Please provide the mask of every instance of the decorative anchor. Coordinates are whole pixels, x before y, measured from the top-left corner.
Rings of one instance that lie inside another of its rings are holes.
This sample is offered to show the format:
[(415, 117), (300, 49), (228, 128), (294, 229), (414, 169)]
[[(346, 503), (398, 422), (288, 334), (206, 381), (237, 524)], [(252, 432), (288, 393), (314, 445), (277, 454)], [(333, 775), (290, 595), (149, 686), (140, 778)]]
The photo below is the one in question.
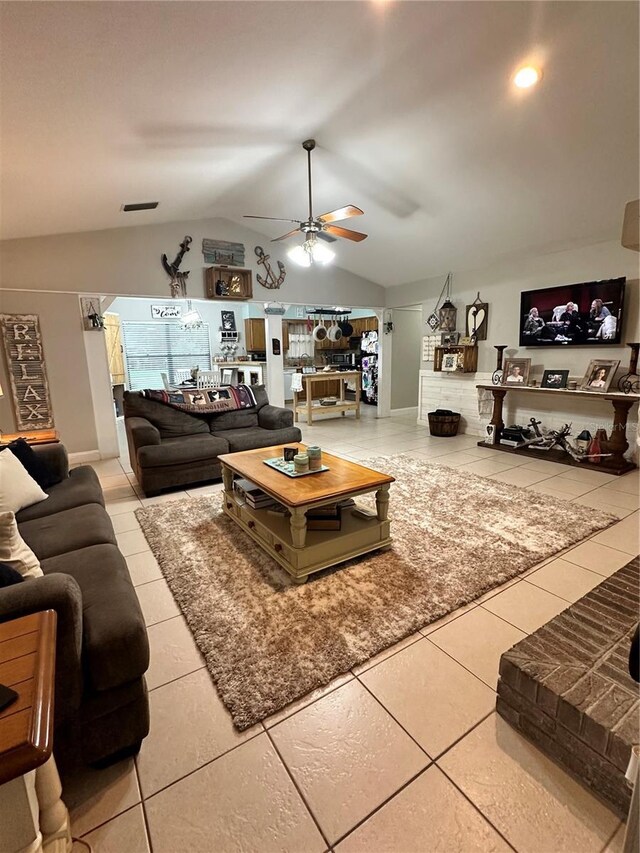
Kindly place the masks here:
[(280, 276), (276, 277), (269, 263), (270, 255), (265, 254), (262, 246), (256, 246), (254, 250), (258, 260), (258, 264), (264, 267), (266, 278), (263, 279), (260, 274), (256, 275), (259, 284), (268, 289), (278, 289), (284, 281), (286, 276), (286, 270), (284, 265), (281, 261), (277, 261)]
[(174, 299), (179, 296), (186, 299), (187, 291), (187, 279), (190, 271), (179, 272), (179, 268), (185, 253), (189, 251), (192, 237), (187, 235), (180, 245), (180, 249), (171, 265), (168, 261), (167, 255), (163, 254), (161, 259), (163, 267), (171, 279), (170, 284), (171, 295)]

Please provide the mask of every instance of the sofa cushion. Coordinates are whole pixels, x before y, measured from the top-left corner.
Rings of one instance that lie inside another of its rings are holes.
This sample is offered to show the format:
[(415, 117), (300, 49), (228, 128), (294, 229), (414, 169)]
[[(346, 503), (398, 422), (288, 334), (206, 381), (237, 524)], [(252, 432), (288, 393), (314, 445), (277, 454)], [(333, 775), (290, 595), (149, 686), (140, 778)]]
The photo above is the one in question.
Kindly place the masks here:
[(110, 519), (104, 508), (97, 504), (88, 504), (20, 523), (19, 528), (21, 536), (41, 561), (51, 557), (63, 554), (93, 545), (106, 543), (115, 544), (116, 540)]
[(162, 403), (144, 398), (137, 392), (124, 392), (124, 417), (141, 417), (146, 419), (158, 429), (162, 438), (167, 438), (186, 435), (205, 434), (209, 432), (209, 427), (205, 418), (180, 411)]
[(211, 460), (222, 454), (229, 452), (229, 446), (226, 440), (226, 432), (220, 438), (207, 433), (206, 435), (185, 436), (165, 439), (158, 445), (150, 445), (139, 448), (138, 453), (138, 464), (144, 468), (153, 468)]
[(68, 477), (45, 490), (49, 496), (47, 500), (33, 505), (22, 510), (15, 516), (18, 523), (54, 514), (69, 509), (91, 503), (104, 505), (104, 498), (98, 478), (93, 468), (85, 465), (71, 470)]
[(82, 595), (83, 633), (83, 666), (85, 677), (94, 690), (105, 690), (125, 684), (143, 675), (149, 664), (149, 650), (144, 620), (125, 560), (116, 546), (111, 544), (98, 544), (44, 560), (42, 566), (45, 574), (60, 572), (72, 576), (79, 585)]
[(54, 468), (49, 469), (43, 456), (37, 454), (32, 446), (28, 444), (24, 438), (20, 438), (9, 443), (8, 448), (21, 463), (30, 476), (34, 479), (43, 490), (45, 490), (58, 481), (57, 472)]
[(225, 412), (221, 414), (211, 416), (209, 420), (209, 425), (211, 432), (216, 434), (224, 430), (231, 429), (246, 428), (257, 427), (259, 425), (257, 408)]
[(238, 429), (226, 430), (220, 434), (229, 442), (229, 452), (236, 452), (258, 448), (301, 441), (301, 431), (296, 427), (274, 430), (257, 427), (246, 429)]

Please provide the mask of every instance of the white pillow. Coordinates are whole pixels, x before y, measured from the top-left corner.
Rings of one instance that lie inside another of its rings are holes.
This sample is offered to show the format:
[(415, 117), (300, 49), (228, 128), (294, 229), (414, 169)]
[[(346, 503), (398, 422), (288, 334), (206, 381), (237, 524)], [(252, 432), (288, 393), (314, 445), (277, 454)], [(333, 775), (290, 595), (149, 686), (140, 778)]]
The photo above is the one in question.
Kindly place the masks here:
[[(25, 578), (31, 578), (44, 576), (37, 557), (20, 536), (13, 511), (0, 512), (0, 562), (6, 563), (16, 570)], [(11, 452), (5, 450), (1, 455)]]
[(0, 453), (0, 512), (10, 512), (17, 513), (20, 509), (30, 506), (47, 498), (48, 496), (28, 473), (22, 464), (8, 448)]

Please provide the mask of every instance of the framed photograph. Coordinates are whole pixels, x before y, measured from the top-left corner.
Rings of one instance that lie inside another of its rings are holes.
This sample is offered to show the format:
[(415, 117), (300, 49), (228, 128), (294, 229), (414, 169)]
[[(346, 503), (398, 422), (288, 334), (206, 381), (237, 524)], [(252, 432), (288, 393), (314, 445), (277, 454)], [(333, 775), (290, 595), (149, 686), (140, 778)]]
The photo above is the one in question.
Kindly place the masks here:
[(569, 370), (558, 370), (550, 369), (544, 371), (541, 383), (541, 388), (558, 389), (565, 389), (567, 386)]
[(442, 358), (442, 363), (441, 370), (448, 372), (455, 372), (458, 368), (458, 353), (445, 353)]
[(221, 313), (221, 329), (224, 331), (236, 331), (236, 326), (235, 315), (234, 311), (222, 310)]
[(441, 335), (441, 346), (457, 346), (460, 338), (460, 332), (442, 332)]
[(502, 384), (511, 386), (516, 385), (527, 386), (529, 381), (529, 375), (531, 364), (531, 359), (527, 358), (504, 359)]
[(590, 362), (580, 387), (583, 390), (606, 393), (612, 381), (620, 362), (619, 360), (609, 360), (595, 359)]

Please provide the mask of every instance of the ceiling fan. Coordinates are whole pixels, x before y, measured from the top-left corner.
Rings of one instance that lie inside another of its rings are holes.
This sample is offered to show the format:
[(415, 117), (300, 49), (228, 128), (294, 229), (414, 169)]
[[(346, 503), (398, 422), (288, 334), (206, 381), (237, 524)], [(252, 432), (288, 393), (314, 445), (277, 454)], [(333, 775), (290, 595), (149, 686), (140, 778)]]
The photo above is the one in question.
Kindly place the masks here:
[(333, 223), (355, 216), (362, 215), (363, 211), (356, 206), (348, 205), (318, 216), (313, 216), (312, 201), (311, 153), (317, 147), (314, 139), (303, 141), (302, 146), (307, 153), (308, 193), (309, 205), (308, 218), (304, 220), (248, 215), (243, 218), (250, 218), (297, 223), (296, 228), (276, 238), (272, 242), (283, 240), (300, 233), (306, 236), (304, 243), (295, 247), (288, 252), (289, 258), (304, 266), (309, 266), (313, 263), (327, 264), (336, 254), (326, 246), (318, 243), (318, 239), (333, 243), (338, 236), (358, 243), (368, 237), (364, 233), (352, 230)]

